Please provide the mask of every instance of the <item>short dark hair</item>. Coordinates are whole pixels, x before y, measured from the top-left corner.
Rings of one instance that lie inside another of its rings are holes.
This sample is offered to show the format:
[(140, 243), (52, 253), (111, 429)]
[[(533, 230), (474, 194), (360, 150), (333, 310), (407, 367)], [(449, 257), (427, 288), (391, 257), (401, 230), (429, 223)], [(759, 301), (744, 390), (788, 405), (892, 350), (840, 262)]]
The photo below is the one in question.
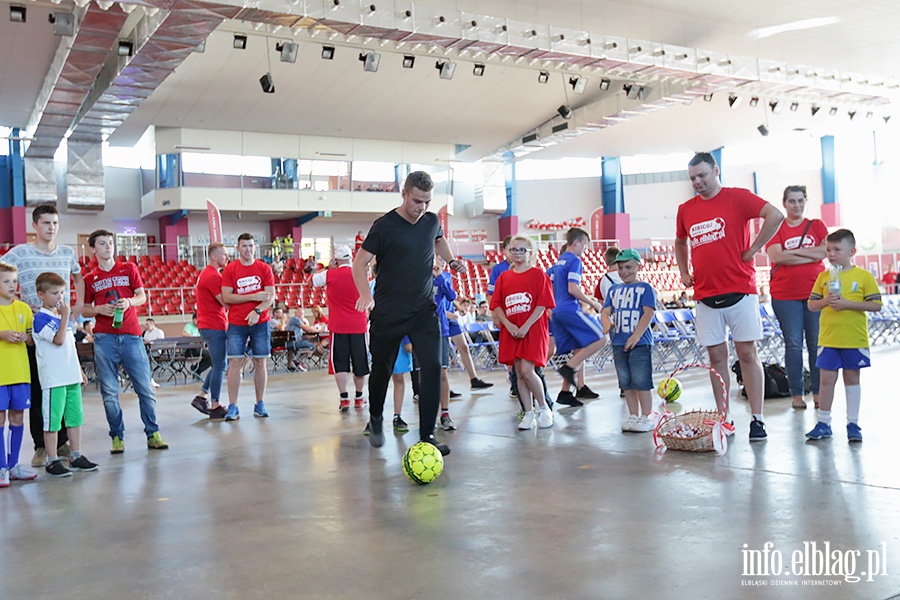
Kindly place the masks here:
[(695, 154), (693, 158), (689, 161), (688, 166), (690, 167), (694, 167), (698, 166), (703, 163), (708, 163), (713, 170), (718, 166), (716, 161), (714, 157), (710, 153), (706, 152), (700, 152)]
[(839, 243), (846, 241), (853, 247), (856, 247), (856, 242), (854, 234), (849, 229), (843, 228), (830, 233), (826, 238), (826, 242)]
[(35, 283), (36, 292), (46, 292), (52, 288), (61, 287), (65, 288), (67, 284), (65, 280), (61, 276), (56, 273), (50, 272), (44, 272), (37, 276)]
[(584, 230), (580, 228), (573, 227), (568, 230), (566, 234), (566, 245), (570, 246), (577, 241), (583, 238), (590, 240), (589, 234)]
[(34, 224), (38, 223), (41, 217), (45, 214), (53, 214), (58, 215), (58, 210), (54, 204), (43, 204), (38, 206), (34, 209), (32, 213), (32, 219)]
[(604, 259), (608, 266), (614, 263), (620, 251), (619, 247), (613, 246), (609, 246), (606, 250), (604, 254)]
[(427, 172), (421, 171), (414, 171), (408, 175), (405, 181), (403, 191), (408, 192), (414, 188), (418, 189), (424, 192), (429, 192), (433, 190), (434, 186), (433, 180)]
[(501, 245), (502, 249), (507, 249), (513, 237), (512, 235), (508, 235), (504, 237), (504, 238)]
[(784, 189), (782, 201), (784, 205), (786, 201), (789, 193), (802, 193), (804, 200), (808, 199), (807, 198), (807, 189), (805, 185), (789, 185)]
[(114, 234), (104, 229), (100, 229), (96, 230), (89, 235), (88, 242), (90, 247), (94, 249), (96, 239), (100, 237), (111, 237), (115, 238)]
[(252, 234), (248, 232), (245, 232), (241, 234), (237, 237), (238, 246), (242, 240), (251, 240), (255, 242), (255, 238)]
[(487, 306), (488, 304), (489, 303), (485, 300), (483, 300), (478, 303), (478, 307), (480, 308), (482, 306)]
[(145, 322), (147, 323), (151, 323), (151, 322), (155, 324), (155, 320), (151, 317), (148, 317)]

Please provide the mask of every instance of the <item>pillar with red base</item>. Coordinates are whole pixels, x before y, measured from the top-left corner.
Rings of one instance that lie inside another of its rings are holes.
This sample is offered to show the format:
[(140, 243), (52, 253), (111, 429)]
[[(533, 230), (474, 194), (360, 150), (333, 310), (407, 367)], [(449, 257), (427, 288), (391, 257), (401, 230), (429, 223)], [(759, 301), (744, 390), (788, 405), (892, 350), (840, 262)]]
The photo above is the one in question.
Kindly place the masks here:
[(602, 187), (602, 219), (603, 239), (617, 239), (620, 248), (627, 248), (631, 246), (630, 225), (630, 216), (624, 212), (624, 205), (623, 180), (620, 161), (619, 157), (602, 157), (601, 161), (602, 167), (601, 183)]
[(187, 211), (182, 210), (160, 218), (159, 221), (159, 240), (162, 250), (162, 255), (164, 260), (178, 260), (178, 240), (179, 236), (189, 236), (187, 215)]
[(834, 136), (822, 136), (821, 141), (822, 166), (821, 170), (822, 190), (822, 202), (821, 217), (826, 226), (830, 228), (841, 226), (840, 212), (837, 198), (835, 148)]

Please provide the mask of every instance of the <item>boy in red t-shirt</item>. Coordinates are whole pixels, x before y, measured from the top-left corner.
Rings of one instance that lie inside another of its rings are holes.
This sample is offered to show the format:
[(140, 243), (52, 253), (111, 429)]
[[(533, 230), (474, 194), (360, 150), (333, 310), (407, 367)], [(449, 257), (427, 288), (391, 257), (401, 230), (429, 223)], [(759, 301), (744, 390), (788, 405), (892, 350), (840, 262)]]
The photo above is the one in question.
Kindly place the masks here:
[(94, 332), (94, 360), (112, 440), (111, 454), (124, 453), (124, 426), (122, 409), (118, 398), (120, 365), (125, 369), (139, 398), (140, 412), (149, 449), (168, 449), (167, 445), (160, 436), (155, 414), (156, 400), (151, 384), (150, 366), (134, 307), (146, 303), (147, 299), (138, 269), (134, 263), (120, 262), (115, 259), (114, 234), (105, 230), (97, 230), (90, 234), (88, 241), (98, 262), (97, 268), (85, 276), (85, 317), (96, 317)]
[(250, 350), (254, 365), (254, 381), (256, 397), (254, 416), (258, 418), (269, 417), (264, 402), (267, 380), (267, 362), (270, 352), (269, 308), (275, 301), (275, 283), (271, 268), (264, 262), (255, 258), (256, 250), (255, 240), (251, 233), (242, 233), (238, 238), (238, 249), (239, 259), (229, 263), (222, 272), (221, 292), (223, 301), (228, 305), (227, 356), (229, 363), (227, 378), (229, 405), (225, 418), (226, 422), (240, 419), (237, 403), (245, 352), (249, 340)]
[[(518, 379), (518, 393), (525, 411), (524, 417), (519, 425), (520, 430), (529, 430), (537, 423), (538, 428), (548, 428), (553, 426), (553, 414), (546, 402), (541, 381), (535, 371), (535, 366), (545, 366), (549, 347), (549, 333), (547, 309), (556, 307), (549, 279), (543, 271), (532, 266), (534, 255), (532, 242), (525, 237), (517, 236), (511, 240), (507, 250), (512, 260), (512, 267), (498, 278), (491, 300), (491, 307), (496, 318), (502, 325), (500, 336), (499, 363), (515, 366)], [(535, 399), (538, 404), (538, 410), (533, 409)]]

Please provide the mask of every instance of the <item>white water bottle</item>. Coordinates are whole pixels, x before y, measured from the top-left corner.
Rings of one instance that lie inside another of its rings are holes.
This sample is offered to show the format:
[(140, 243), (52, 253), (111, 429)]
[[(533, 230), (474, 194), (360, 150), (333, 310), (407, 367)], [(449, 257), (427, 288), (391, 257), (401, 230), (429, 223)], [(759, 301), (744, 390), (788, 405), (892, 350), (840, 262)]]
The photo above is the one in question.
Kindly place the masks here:
[(838, 266), (832, 266), (829, 270), (829, 285), (828, 287), (829, 293), (840, 295), (841, 293), (841, 268)]

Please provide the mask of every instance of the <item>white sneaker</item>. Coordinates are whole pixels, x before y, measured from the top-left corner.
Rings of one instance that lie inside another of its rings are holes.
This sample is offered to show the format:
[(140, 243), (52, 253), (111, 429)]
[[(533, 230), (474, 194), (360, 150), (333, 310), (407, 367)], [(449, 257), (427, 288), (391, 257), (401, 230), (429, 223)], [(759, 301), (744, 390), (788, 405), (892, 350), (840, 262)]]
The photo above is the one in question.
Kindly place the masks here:
[(631, 432), (636, 430), (634, 428), (638, 421), (638, 416), (631, 414), (627, 420), (623, 423), (621, 428), (623, 432)]
[(9, 469), (9, 479), (14, 480), (32, 480), (37, 478), (38, 474), (30, 469), (22, 465), (17, 465)]
[(10, 485), (9, 471), (5, 468), (0, 468), (0, 488), (9, 487)]
[(631, 431), (636, 432), (648, 432), (652, 430), (653, 426), (647, 416), (640, 416), (635, 422), (632, 427)]
[(518, 425), (518, 430), (530, 430), (535, 424), (535, 415), (533, 410), (526, 412), (522, 420)]
[(545, 407), (538, 412), (537, 421), (538, 428), (544, 429), (549, 428), (553, 426), (554, 418), (553, 412), (548, 408)]

